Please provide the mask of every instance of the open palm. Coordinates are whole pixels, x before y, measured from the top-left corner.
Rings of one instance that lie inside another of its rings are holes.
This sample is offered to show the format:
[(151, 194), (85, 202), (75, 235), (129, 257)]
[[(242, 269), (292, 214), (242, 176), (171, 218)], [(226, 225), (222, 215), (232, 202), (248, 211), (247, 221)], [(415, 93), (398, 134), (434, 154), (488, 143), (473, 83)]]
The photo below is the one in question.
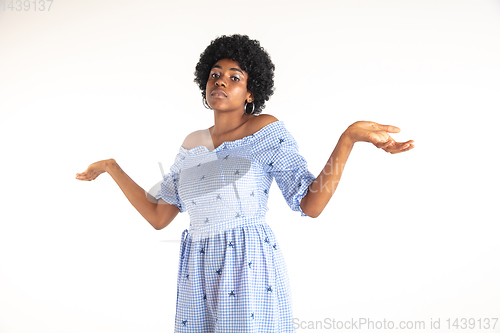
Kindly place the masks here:
[(76, 179), (84, 181), (91, 181), (95, 179), (101, 174), (105, 172), (106, 172), (106, 164), (107, 160), (102, 160), (89, 165), (88, 167), (84, 172), (76, 174)]
[(396, 142), (388, 133), (398, 133), (401, 131), (398, 127), (390, 125), (382, 125), (375, 122), (367, 121), (358, 121), (349, 126), (346, 131), (349, 137), (355, 142), (363, 141), (364, 142), (369, 142), (373, 144), (378, 148), (382, 149), (387, 152), (394, 154), (408, 151), (414, 148), (413, 139), (405, 142)]

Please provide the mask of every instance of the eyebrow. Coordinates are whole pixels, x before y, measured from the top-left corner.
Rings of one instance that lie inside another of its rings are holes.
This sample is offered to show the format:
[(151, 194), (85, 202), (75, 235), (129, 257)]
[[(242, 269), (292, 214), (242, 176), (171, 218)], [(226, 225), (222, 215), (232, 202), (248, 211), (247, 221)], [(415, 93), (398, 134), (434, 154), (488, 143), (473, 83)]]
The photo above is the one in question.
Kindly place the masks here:
[[(244, 74), (240, 69), (236, 68), (230, 68), (230, 70), (237, 71), (244, 75)], [(222, 69), (222, 67), (218, 65), (215, 65), (211, 68), (215, 68)]]

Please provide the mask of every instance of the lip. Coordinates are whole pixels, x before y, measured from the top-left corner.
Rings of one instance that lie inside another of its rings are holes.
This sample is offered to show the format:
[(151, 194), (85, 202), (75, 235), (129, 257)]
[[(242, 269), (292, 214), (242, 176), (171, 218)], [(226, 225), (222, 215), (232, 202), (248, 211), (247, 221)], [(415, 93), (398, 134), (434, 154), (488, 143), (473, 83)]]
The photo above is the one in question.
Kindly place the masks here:
[(214, 97), (221, 97), (221, 98), (223, 97), (227, 97), (227, 94), (221, 89), (215, 89), (211, 91), (211, 96)]

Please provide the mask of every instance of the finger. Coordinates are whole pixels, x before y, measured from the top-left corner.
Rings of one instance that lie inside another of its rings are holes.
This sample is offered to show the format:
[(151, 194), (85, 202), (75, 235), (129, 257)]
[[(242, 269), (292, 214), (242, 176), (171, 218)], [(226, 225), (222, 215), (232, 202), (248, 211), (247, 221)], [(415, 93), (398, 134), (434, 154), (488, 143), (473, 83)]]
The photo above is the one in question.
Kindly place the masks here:
[(388, 125), (377, 124), (379, 129), (391, 133), (399, 133), (400, 131), (401, 130), (397, 127), (396, 126)]
[(402, 142), (395, 142), (394, 148), (401, 149), (407, 148), (408, 147), (414, 143), (414, 140), (408, 140), (410, 141)]
[(384, 142), (380, 142), (376, 144), (377, 147), (384, 150), (389, 147), (395, 144), (395, 142), (390, 136), (388, 140)]
[(415, 146), (411, 144), (408, 147), (401, 149), (400, 150), (391, 152), (391, 154), (395, 154), (408, 151), (414, 148), (415, 148)]
[(393, 153), (399, 151), (408, 147), (408, 145), (406, 145), (403, 143), (399, 143), (395, 142), (393, 145), (389, 146), (384, 149), (386, 152)]
[(82, 174), (78, 174), (76, 177), (76, 179), (82, 180), (86, 181), (89, 180), (90, 176), (88, 173), (80, 173)]
[(376, 145), (377, 147), (377, 148), (385, 150), (389, 148), (392, 144), (391, 140), (386, 142), (380, 143)]

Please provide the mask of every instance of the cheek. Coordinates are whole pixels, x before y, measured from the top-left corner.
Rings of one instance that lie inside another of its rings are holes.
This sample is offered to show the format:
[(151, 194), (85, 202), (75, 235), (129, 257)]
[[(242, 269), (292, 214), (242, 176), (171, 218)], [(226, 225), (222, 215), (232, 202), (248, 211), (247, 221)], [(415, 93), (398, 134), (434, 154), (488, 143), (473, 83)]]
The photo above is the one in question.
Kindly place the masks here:
[(246, 84), (242, 84), (238, 85), (237, 89), (239, 94), (244, 95), (246, 95), (248, 93)]
[(205, 86), (205, 92), (206, 96), (208, 94), (207, 92), (213, 88), (211, 83), (210, 80), (208, 81), (207, 82)]
[(246, 100), (248, 92), (247, 91), (245, 88), (241, 88), (243, 89), (239, 89), (237, 95), (238, 96), (240, 100)]

